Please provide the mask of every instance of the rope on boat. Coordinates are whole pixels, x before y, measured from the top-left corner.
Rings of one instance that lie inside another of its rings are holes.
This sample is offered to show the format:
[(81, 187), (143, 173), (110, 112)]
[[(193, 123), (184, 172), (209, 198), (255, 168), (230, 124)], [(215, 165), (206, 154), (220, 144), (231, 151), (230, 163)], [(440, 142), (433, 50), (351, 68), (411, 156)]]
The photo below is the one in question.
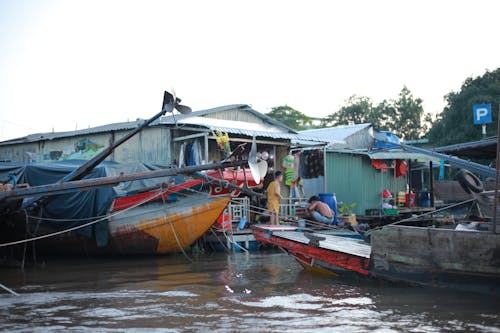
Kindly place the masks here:
[(0, 287), (10, 293), (15, 296), (20, 296), (20, 295), (11, 289), (0, 283)]
[(187, 254), (185, 251), (178, 238), (172, 221), (169, 221), (169, 223), (171, 227), (172, 231), (178, 246), (181, 251), (188, 261), (192, 263), (193, 261)]
[[(394, 225), (414, 220), (417, 220), (424, 216), (431, 215), (435, 214), (435, 213), (443, 211), (472, 202), (476, 200), (474, 197), (473, 199), (469, 199), (455, 204), (449, 205), (445, 207), (429, 212), (414, 216), (404, 219), (385, 225), (385, 226), (389, 225)], [(370, 235), (373, 231), (378, 230), (384, 227), (384, 226), (378, 226), (378, 227), (371, 229), (367, 230), (366, 235)]]
[(224, 229), (223, 231), (222, 231), (227, 240), (231, 243), (235, 245), (248, 254), (249, 254), (249, 251), (240, 245), (235, 241), (234, 240), (231, 236), (231, 239), (226, 233)]
[(210, 227), (210, 229), (209, 229), (213, 235), (223, 247), (226, 251), (228, 253), (230, 252), (229, 248), (223, 243), (219, 236), (215, 233), (214, 228), (215, 227)]
[(458, 206), (472, 202), (476, 200), (474, 197), (473, 199), (469, 199), (458, 203), (447, 206), (433, 211), (414, 216), (394, 222), (388, 225), (392, 225), (413, 220), (418, 219), (424, 216), (431, 215), (435, 214), (437, 212), (444, 211), (454, 207)]
[(122, 210), (105, 216), (94, 221), (89, 222), (79, 226), (77, 226), (48, 234), (11, 242), (5, 243), (0, 244), (0, 247), (5, 247), (25, 243), (55, 236), (76, 230), (87, 227), (112, 217), (117, 216), (121, 214), (139, 206), (149, 201), (160, 193), (163, 194), (163, 190), (161, 190), (140, 202), (132, 206)]
[[(68, 219), (46, 218), (28, 215), (28, 218), (35, 219), (42, 221), (64, 222), (76, 222), (92, 220), (96, 218), (102, 218), (106, 219), (106, 218), (110, 217), (109, 213), (108, 215), (103, 215), (90, 217), (86, 218)], [(165, 192), (161, 189), (160, 189), (146, 199), (144, 199), (148, 201), (152, 199), (156, 196), (160, 196), (162, 197)], [(193, 190), (188, 187), (182, 187), (180, 191), (185, 190), (191, 191), (194, 192), (202, 193), (202, 191), (199, 191)], [(185, 195), (179, 192), (176, 192), (176, 194), (183, 195)], [(139, 205), (145, 203), (143, 200)], [(179, 187), (181, 186), (179, 185), (175, 185)]]
[[(338, 230), (339, 228), (338, 227), (334, 225), (326, 224), (313, 220), (302, 218), (300, 219), (303, 220), (307, 223), (314, 226), (318, 227), (322, 229), (333, 230)], [(253, 205), (249, 205), (250, 208), (249, 211), (257, 214), (258, 213), (271, 213), (271, 211), (265, 208), (263, 208)], [(296, 216), (292, 216), (283, 214), (279, 214), (278, 217), (281, 218), (288, 219), (292, 219)]]

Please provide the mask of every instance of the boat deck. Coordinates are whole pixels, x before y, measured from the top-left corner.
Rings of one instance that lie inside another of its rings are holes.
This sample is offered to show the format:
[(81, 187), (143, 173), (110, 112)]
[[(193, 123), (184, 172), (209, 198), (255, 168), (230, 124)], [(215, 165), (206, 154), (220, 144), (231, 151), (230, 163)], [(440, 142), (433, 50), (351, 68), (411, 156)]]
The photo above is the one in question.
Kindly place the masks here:
[[(319, 248), (340, 252), (364, 258), (370, 258), (371, 252), (371, 246), (363, 241), (361, 240), (338, 236), (327, 234), (329, 233), (322, 233), (313, 232), (308, 234), (316, 237), (325, 238), (325, 239), (319, 241)], [(295, 227), (275, 226), (259, 225), (258, 228), (271, 232), (273, 236), (308, 245), (310, 243), (310, 239), (305, 236), (305, 232), (301, 231), (300, 229)]]
[[(321, 233), (311, 233), (313, 236), (326, 238), (323, 240), (319, 240), (319, 247), (322, 248), (366, 258), (370, 258), (371, 252), (371, 246), (363, 241), (339, 236), (335, 236)], [(286, 239), (305, 244), (309, 244), (310, 239), (305, 236), (304, 232), (294, 231), (276, 231), (272, 233), (274, 236)]]

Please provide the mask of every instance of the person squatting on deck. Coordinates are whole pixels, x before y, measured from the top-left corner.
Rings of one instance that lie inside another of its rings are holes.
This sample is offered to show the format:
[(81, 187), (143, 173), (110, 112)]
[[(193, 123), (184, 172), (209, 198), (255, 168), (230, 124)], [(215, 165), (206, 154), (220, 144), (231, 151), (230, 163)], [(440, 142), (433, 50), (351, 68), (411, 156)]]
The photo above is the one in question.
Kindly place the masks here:
[(280, 185), (283, 180), (283, 175), (281, 171), (276, 171), (274, 175), (274, 180), (268, 185), (267, 190), (267, 207), (271, 214), (270, 225), (279, 225), (279, 217), (280, 203), (280, 199), (282, 199)]
[(330, 207), (325, 203), (321, 201), (318, 196), (312, 196), (308, 201), (310, 204), (307, 209), (308, 213), (318, 222), (328, 224), (332, 224), (334, 220), (334, 213)]

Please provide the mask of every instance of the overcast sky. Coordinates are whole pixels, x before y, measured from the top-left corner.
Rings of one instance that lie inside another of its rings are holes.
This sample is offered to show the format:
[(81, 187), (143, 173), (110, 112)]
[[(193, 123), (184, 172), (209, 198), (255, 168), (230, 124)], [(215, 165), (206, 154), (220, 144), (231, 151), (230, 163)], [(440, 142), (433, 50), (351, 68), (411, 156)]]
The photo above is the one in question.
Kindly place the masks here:
[(183, 102), (196, 110), (236, 103), (252, 104), (257, 111), (268, 112), (271, 107), (287, 104), (311, 116), (321, 117), (336, 111), (348, 97), (354, 94), (370, 96), (375, 102), (396, 97), (404, 84), (423, 101), (426, 112), (440, 112), (444, 105), (443, 96), (452, 90), (458, 90), (466, 77), (481, 75), (500, 66), (499, 20), (500, 1), (269, 1), (114, 1), (108, 0), (60, 1), (0, 0), (0, 141), (36, 132), (60, 131), (149, 117), (160, 110), (163, 91), (174, 88)]

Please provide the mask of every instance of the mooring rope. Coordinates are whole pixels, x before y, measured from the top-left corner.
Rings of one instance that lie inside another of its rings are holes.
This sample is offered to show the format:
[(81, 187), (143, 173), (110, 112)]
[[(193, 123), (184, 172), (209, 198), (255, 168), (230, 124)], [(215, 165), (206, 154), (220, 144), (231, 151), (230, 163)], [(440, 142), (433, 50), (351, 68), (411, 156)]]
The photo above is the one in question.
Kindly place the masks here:
[(210, 229), (209, 229), (213, 235), (223, 247), (226, 251), (228, 253), (230, 252), (229, 248), (223, 243), (219, 236), (215, 233), (214, 228), (215, 227), (210, 227)]
[(172, 231), (178, 246), (181, 251), (188, 261), (192, 263), (193, 261), (187, 254), (185, 251), (178, 238), (172, 221), (169, 221), (169, 223), (171, 227)]
[(445, 207), (425, 213), (420, 215), (414, 216), (394, 222), (383, 226), (379, 226), (375, 228), (367, 230), (367, 235), (376, 230), (378, 230), (384, 227), (384, 226), (395, 225), (406, 222), (420, 219), (420, 218), (428, 215), (432, 215), (438, 212), (443, 211), (462, 205), (472, 202), (476, 200), (474, 197), (473, 199), (469, 199), (458, 203), (449, 205)]
[[(109, 213), (108, 215), (102, 215), (85, 218), (69, 219), (46, 218), (28, 215), (29, 218), (33, 219), (37, 219), (41, 221), (66, 222), (78, 222), (83, 221), (92, 220), (96, 218), (105, 218), (105, 219), (109, 217)], [(144, 200), (150, 201), (148, 200), (152, 200), (156, 196), (161, 196), (163, 199), (163, 194), (167, 193), (168, 192), (168, 188), (164, 188), (166, 189), (159, 189), (153, 194)], [(181, 188), (180, 191), (182, 191), (186, 190), (194, 192), (203, 193), (202, 191), (197, 191), (192, 189), (188, 186), (184, 187), (181, 187), (181, 185), (174, 185)], [(175, 194), (184, 195), (186, 195), (180, 192), (174, 192)], [(146, 202), (142, 201), (141, 204), (145, 203)]]
[[(299, 218), (309, 224), (320, 228), (321, 229), (332, 230), (336, 230), (340, 229), (337, 226), (333, 225), (325, 224), (317, 221), (304, 218)], [(249, 205), (250, 209), (249, 210), (250, 212), (258, 214), (267, 213), (267, 214), (271, 213), (271, 211), (265, 208), (260, 207), (253, 205)], [(283, 214), (279, 214), (278, 217), (280, 218), (289, 219), (293, 219), (297, 217), (295, 216), (287, 215)]]
[(0, 283), (0, 287), (10, 293), (15, 296), (20, 296), (20, 295), (11, 289)]

